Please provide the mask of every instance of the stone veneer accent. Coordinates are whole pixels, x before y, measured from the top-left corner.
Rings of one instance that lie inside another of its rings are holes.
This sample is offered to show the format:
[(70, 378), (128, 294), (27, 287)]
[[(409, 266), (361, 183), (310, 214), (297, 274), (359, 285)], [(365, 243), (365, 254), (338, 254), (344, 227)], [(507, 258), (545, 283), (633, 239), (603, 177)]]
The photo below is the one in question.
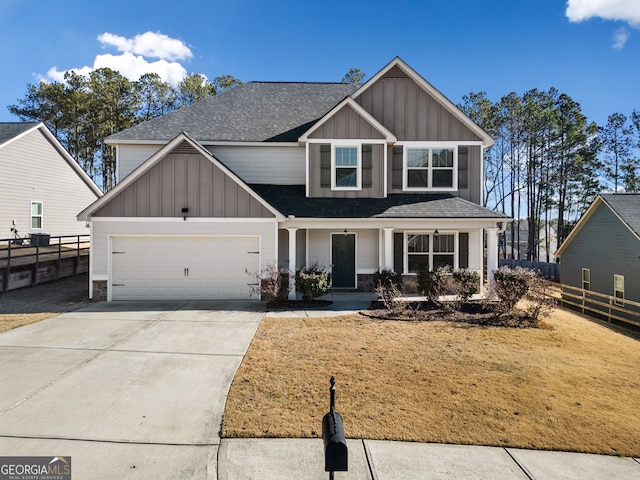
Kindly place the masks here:
[(107, 301), (107, 294), (108, 282), (105, 280), (93, 280), (93, 301)]

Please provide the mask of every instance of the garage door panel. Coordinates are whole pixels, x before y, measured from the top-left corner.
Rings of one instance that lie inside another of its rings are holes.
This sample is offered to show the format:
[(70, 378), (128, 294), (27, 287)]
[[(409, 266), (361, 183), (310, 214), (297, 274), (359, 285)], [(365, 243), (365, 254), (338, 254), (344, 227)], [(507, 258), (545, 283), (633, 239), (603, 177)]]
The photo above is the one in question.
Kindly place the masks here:
[(250, 278), (244, 271), (259, 271), (259, 255), (260, 237), (113, 237), (113, 251), (120, 253), (112, 255), (111, 277), (112, 299), (116, 300), (137, 299), (162, 300), (177, 299), (249, 299), (251, 293)]

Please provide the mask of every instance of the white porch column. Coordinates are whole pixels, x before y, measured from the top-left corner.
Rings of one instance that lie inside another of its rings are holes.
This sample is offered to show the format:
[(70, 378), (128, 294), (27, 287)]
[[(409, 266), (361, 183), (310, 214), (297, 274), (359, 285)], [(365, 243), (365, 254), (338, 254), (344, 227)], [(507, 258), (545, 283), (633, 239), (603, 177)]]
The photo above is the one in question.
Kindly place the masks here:
[(386, 269), (393, 269), (393, 232), (394, 228), (387, 227), (383, 227), (384, 237), (384, 262), (383, 267)]
[[(294, 276), (297, 268), (296, 261), (296, 233), (299, 228), (287, 228), (289, 235), (288, 244), (289, 242), (289, 264), (288, 269)], [(292, 286), (288, 297), (291, 301), (296, 299), (296, 294), (295, 283), (294, 279), (290, 278), (290, 282)]]
[(487, 276), (489, 289), (493, 286), (494, 279), (493, 275), (493, 271), (498, 268), (498, 228), (486, 228), (487, 236)]

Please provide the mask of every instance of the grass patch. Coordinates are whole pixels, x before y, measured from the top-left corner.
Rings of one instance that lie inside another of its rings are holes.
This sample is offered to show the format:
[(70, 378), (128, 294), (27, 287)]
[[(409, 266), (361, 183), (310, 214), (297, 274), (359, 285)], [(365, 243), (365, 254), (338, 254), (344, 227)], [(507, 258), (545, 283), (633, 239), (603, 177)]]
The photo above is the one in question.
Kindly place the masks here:
[(29, 324), (35, 323), (48, 318), (59, 315), (61, 313), (42, 312), (44, 313), (33, 313), (11, 314), (0, 314), (0, 333)]
[(354, 438), (502, 446), (572, 451), (640, 457), (640, 344), (635, 340), (611, 331), (560, 308), (544, 321), (550, 328), (528, 329), (473, 325), (438, 321), (416, 322), (377, 320), (357, 315), (329, 318), (264, 319), (231, 386), (222, 427), (222, 437), (281, 437), (304, 438), (321, 436), (321, 420), (329, 407), (329, 377), (337, 377), (337, 411), (344, 415), (346, 436)]

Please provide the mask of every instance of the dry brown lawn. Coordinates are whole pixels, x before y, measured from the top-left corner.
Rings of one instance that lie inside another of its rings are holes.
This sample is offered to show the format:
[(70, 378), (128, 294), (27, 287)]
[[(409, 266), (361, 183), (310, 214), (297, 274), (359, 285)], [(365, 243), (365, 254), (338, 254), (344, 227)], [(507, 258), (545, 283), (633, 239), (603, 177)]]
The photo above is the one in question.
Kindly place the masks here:
[(12, 314), (0, 314), (0, 333), (22, 326), (37, 322), (60, 314), (61, 313), (34, 313)]
[(343, 415), (347, 437), (357, 438), (502, 446), (640, 456), (640, 343), (560, 308), (546, 321), (552, 329), (523, 329), (466, 325), (441, 322), (404, 322), (372, 319), (357, 315), (329, 318), (264, 319), (231, 386), (221, 434), (225, 437), (321, 437), (321, 421), (329, 406), (329, 376), (337, 376), (337, 411)]

